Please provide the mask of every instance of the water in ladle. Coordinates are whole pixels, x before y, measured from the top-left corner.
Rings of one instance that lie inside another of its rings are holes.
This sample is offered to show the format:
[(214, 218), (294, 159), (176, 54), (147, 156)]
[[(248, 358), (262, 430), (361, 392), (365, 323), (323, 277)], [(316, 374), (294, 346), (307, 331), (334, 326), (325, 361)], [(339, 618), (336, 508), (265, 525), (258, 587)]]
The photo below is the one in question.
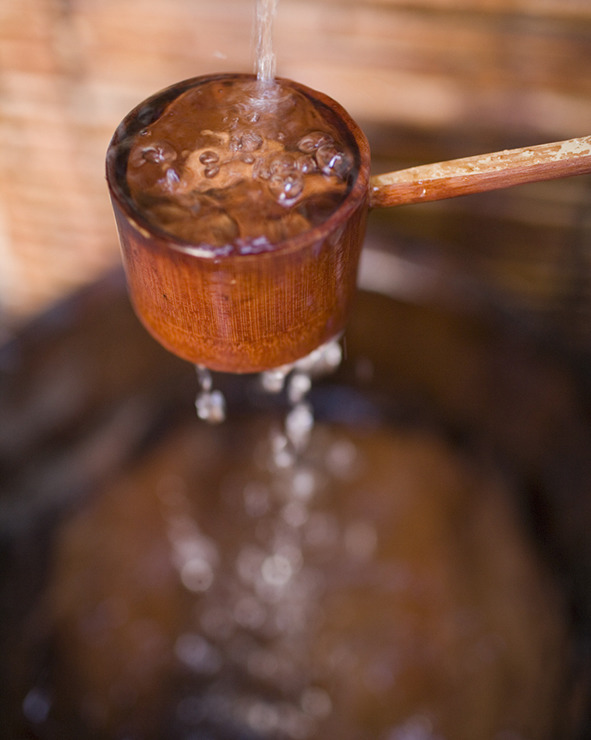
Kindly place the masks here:
[[(132, 195), (155, 222), (181, 237), (204, 241), (225, 253), (236, 247), (242, 254), (272, 249), (275, 242), (320, 223), (345, 195), (352, 168), (352, 157), (328, 129), (315, 130), (321, 123), (308, 101), (298, 99), (275, 84), (275, 56), (271, 39), (277, 0), (258, 0), (256, 8), (256, 84), (228, 87), (225, 96), (214, 83), (197, 90), (201, 126), (208, 126), (181, 165), (181, 146), (169, 146), (172, 139), (165, 121), (146, 129), (134, 144), (129, 158), (128, 179)], [(330, 342), (295, 363), (262, 373), (262, 388), (272, 394), (282, 391), (287, 381), (287, 396), (291, 409), (286, 418), (284, 431), (273, 439), (274, 458), (278, 467), (286, 467), (305, 448), (313, 425), (312, 408), (306, 399), (314, 375), (323, 375), (339, 366), (341, 355), (339, 342)], [(220, 391), (212, 389), (212, 376), (205, 366), (196, 366), (200, 389), (195, 403), (198, 417), (211, 423), (219, 423), (225, 419), (225, 401)], [(290, 124), (286, 127), (284, 113), (290, 113)], [(221, 121), (225, 129), (218, 133), (217, 124)], [(250, 223), (254, 212), (257, 223)], [(171, 126), (179, 127), (176, 118)]]

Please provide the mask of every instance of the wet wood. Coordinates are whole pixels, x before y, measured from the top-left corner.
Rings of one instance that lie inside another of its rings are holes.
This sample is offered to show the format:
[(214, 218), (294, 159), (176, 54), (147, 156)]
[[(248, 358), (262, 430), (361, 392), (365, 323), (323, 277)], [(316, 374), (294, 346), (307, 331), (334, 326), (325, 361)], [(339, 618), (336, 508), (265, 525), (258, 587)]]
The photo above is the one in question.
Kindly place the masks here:
[[(0, 275), (2, 322), (9, 325), (42, 308), (76, 286), (93, 279), (119, 260), (116, 235), (102, 176), (105, 147), (118, 121), (141, 99), (172, 82), (205, 73), (252, 70), (253, 56), (251, 36), (254, 3), (243, 0), (168, 0), (101, 1), (3, 0), (0, 30), (0, 79), (2, 83), (0, 158)], [(364, 0), (299, 0), (280, 3), (275, 32), (279, 73), (326, 92), (345, 106), (370, 137), (374, 157), (395, 159), (397, 167), (447, 159), (470, 154), (584, 135), (591, 119), (591, 6), (583, 0), (516, 3), (511, 0)], [(505, 226), (521, 217), (517, 208), (507, 223), (504, 211), (497, 214)], [(376, 126), (388, 135), (378, 137)], [(431, 216), (423, 212), (422, 224)]]
[[(256, 372), (292, 363), (341, 333), (349, 316), (356, 290), (357, 266), (365, 232), (370, 162), (369, 147), (362, 131), (341, 106), (326, 96), (292, 82), (284, 82), (311, 98), (347, 143), (356, 158), (357, 176), (347, 197), (329, 220), (314, 228), (283, 241), (275, 248), (255, 254), (240, 254), (237, 250), (225, 255), (185, 242), (153, 226), (131, 203), (126, 194), (125, 169), (127, 152), (118, 149), (122, 130), (118, 130), (109, 149), (107, 176), (119, 231), (131, 298), (139, 317), (146, 327), (164, 346), (190, 362), (215, 370), (238, 373)], [(136, 108), (125, 120), (125, 128), (132, 134), (147, 124)], [(164, 93), (168, 100), (203, 78), (174, 85)]]
[(503, 151), (419, 166), (396, 172), (372, 176), (370, 180), (370, 207), (391, 206), (439, 200), (523, 184), (591, 173), (591, 136), (587, 136), (548, 144)]

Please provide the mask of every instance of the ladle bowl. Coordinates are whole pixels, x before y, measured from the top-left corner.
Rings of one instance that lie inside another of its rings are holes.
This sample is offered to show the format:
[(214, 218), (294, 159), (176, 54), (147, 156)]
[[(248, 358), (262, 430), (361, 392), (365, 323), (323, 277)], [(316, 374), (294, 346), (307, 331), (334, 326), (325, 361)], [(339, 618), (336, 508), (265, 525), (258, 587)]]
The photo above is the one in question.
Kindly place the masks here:
[(366, 217), (370, 208), (441, 199), (535, 181), (591, 172), (591, 137), (466, 158), (370, 177), (370, 149), (364, 133), (340, 104), (323, 94), (291, 80), (280, 79), (281, 84), (306, 96), (338, 130), (355, 155), (357, 175), (344, 201), (326, 221), (296, 236), (275, 244), (273, 250), (257, 254), (224, 254), (178, 238), (151, 223), (131, 199), (126, 180), (126, 168), (131, 138), (158, 118), (169, 103), (189, 89), (214, 80), (252, 79), (251, 75), (224, 75), (196, 77), (176, 84), (152, 96), (131, 111), (117, 129), (107, 152), (107, 180), (119, 233), (130, 296), (136, 312), (148, 331), (164, 346), (187, 361), (219, 371), (238, 373), (256, 372), (293, 363), (343, 331), (355, 296), (358, 263), (365, 232)]
[(356, 290), (357, 265), (364, 236), (369, 197), (370, 151), (365, 135), (343, 108), (330, 98), (295, 82), (281, 80), (281, 84), (306, 95), (338, 131), (354, 153), (357, 176), (345, 200), (336, 211), (320, 225), (275, 245), (271, 252), (221, 255), (166, 233), (148, 221), (130, 199), (125, 180), (128, 151), (123, 143), (158, 117), (168, 103), (191, 87), (213, 80), (233, 78), (249, 79), (250, 75), (223, 75), (196, 78), (173, 85), (136, 107), (123, 121), (110, 144), (107, 160), (107, 177), (120, 237), (124, 264), (131, 298), (139, 318), (160, 343), (186, 360), (220, 371), (240, 373), (255, 372), (288, 364), (306, 355), (343, 331)]

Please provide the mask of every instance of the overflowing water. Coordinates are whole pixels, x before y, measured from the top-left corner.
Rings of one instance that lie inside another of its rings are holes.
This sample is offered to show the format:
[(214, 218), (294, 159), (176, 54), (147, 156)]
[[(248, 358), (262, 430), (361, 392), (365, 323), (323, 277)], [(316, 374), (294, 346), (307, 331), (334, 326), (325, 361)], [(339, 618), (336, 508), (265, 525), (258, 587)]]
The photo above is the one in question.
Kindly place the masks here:
[[(342, 351), (339, 339), (334, 339), (322, 345), (303, 358), (293, 363), (262, 372), (259, 377), (262, 389), (268, 394), (275, 395), (285, 392), (289, 408), (285, 417), (283, 430), (274, 430), (271, 441), (271, 451), (273, 464), (278, 470), (292, 467), (301, 453), (307, 448), (314, 425), (314, 417), (312, 405), (308, 397), (314, 379), (334, 372), (340, 365), (342, 358)], [(198, 418), (213, 424), (223, 422), (226, 417), (226, 406), (225, 399), (221, 391), (213, 388), (213, 379), (209, 370), (202, 366), (196, 366), (199, 389), (195, 403)]]
[(285, 419), (283, 430), (275, 432), (272, 438), (272, 452), (275, 465), (279, 468), (287, 468), (293, 465), (298, 457), (307, 447), (314, 425), (313, 409), (307, 395), (311, 389), (313, 379), (329, 374), (338, 368), (342, 359), (342, 350), (338, 339), (323, 344), (308, 355), (292, 364), (261, 373), (261, 384), (264, 390), (272, 394), (280, 393), (285, 388), (288, 402), (290, 407)]

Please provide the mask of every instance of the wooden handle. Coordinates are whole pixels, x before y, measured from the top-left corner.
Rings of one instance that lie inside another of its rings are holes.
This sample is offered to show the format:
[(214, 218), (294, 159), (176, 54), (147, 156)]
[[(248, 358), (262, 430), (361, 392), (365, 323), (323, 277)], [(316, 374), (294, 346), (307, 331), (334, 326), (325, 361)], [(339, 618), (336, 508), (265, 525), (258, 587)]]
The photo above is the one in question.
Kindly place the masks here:
[(591, 172), (591, 135), (559, 142), (492, 153), (420, 166), (385, 174), (372, 176), (370, 180), (370, 207), (390, 206), (437, 200), (529, 183)]

